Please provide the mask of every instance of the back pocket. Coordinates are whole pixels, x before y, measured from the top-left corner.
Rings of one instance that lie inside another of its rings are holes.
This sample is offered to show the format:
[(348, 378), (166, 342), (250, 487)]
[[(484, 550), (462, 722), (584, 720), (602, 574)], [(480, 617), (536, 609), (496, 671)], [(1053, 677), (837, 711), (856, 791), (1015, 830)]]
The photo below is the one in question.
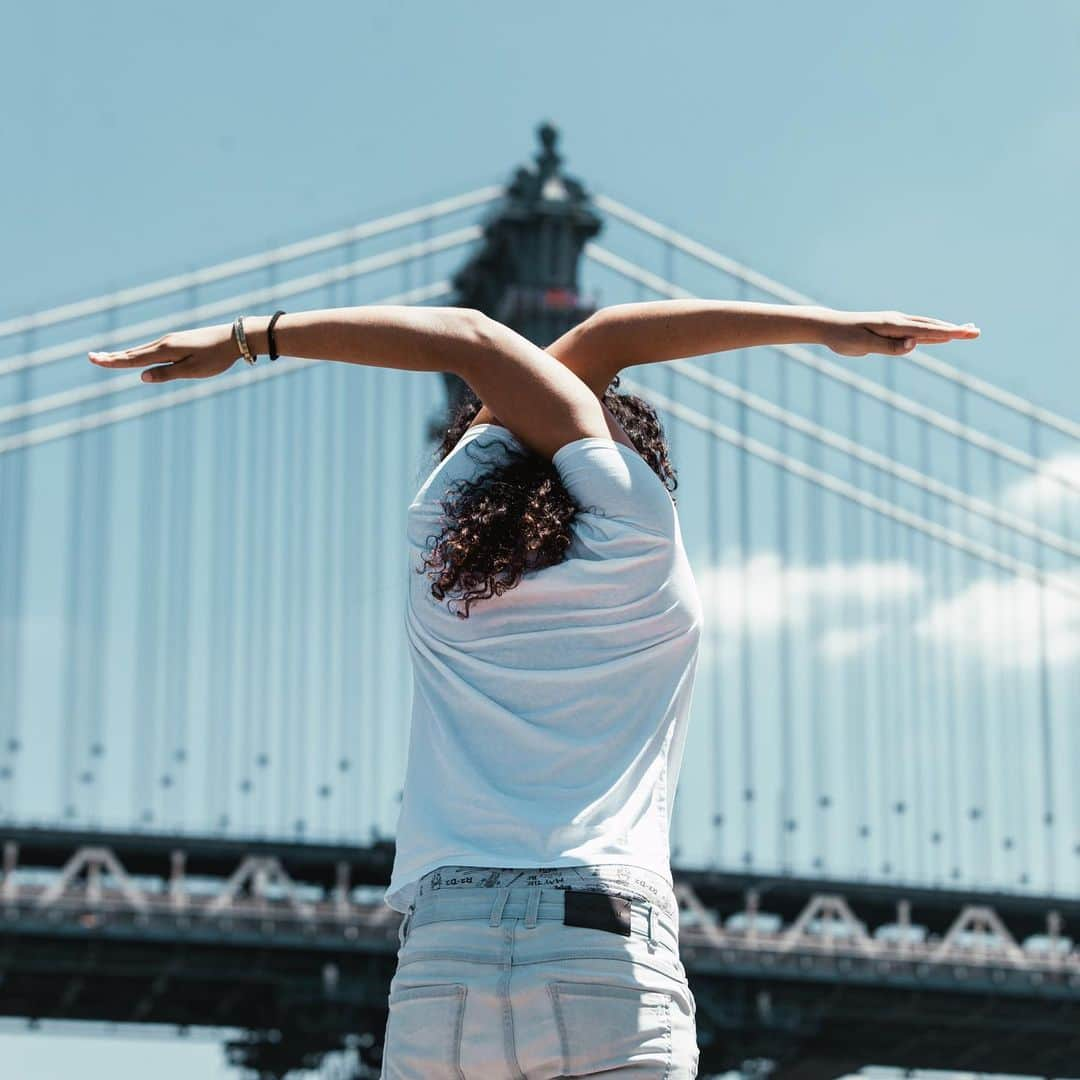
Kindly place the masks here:
[(555, 981), (548, 984), (561, 1043), (563, 1075), (578, 1076), (629, 1065), (637, 1066), (640, 1076), (666, 1077), (672, 1061), (671, 998), (667, 992), (635, 987), (586, 982)]
[(384, 1040), (382, 1079), (394, 1080), (464, 1080), (461, 1064), (461, 1046), (466, 990), (464, 984), (435, 984), (398, 989), (390, 993), (388, 1017)]

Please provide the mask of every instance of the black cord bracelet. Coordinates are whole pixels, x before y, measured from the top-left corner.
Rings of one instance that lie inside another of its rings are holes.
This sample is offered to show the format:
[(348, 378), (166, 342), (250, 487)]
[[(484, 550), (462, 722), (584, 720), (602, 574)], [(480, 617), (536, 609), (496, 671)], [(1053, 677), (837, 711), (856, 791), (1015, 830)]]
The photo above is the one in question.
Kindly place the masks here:
[(274, 335), (274, 326), (278, 318), (287, 312), (283, 310), (277, 310), (273, 315), (268, 325), (267, 334), (269, 357), (270, 361), (274, 361), (278, 358), (278, 354)]

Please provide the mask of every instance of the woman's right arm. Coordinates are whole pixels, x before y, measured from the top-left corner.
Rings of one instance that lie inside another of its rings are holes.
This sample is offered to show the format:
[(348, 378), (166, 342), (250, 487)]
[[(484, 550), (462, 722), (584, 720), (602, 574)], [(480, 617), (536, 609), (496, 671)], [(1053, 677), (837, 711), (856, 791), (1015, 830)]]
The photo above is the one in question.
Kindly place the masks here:
[[(291, 357), (329, 360), (415, 371), (457, 373), (479, 346), (482, 313), (470, 308), (396, 305), (368, 305), (302, 311), (281, 315), (275, 325), (275, 338), (278, 354)], [(244, 316), (244, 330), (253, 354), (268, 354), (267, 329), (270, 316)]]
[[(586, 437), (610, 437), (602, 405), (586, 384), (555, 358), (508, 327), (471, 308), (369, 305), (298, 312), (280, 316), (274, 330), (279, 353), (291, 357), (331, 360), (414, 371), (454, 373), (467, 382), (475, 394), (522, 441), (535, 452), (550, 458), (566, 443)], [(90, 360), (105, 368), (144, 367), (143, 380), (153, 383), (215, 376), (231, 368), (239, 358), (230, 323), (166, 334), (156, 341), (113, 353), (90, 353)], [(244, 318), (244, 333), (252, 352), (265, 353), (268, 316)]]
[[(416, 371), (459, 372), (481, 346), (486, 317), (474, 309), (393, 305), (369, 305), (294, 312), (281, 315), (275, 325), (275, 338), (280, 356), (338, 361)], [(230, 323), (168, 333), (153, 341), (120, 351), (88, 353), (91, 362), (111, 369), (143, 367), (142, 381), (158, 383), (176, 380), (208, 378), (223, 373), (240, 360), (240, 352)], [(268, 316), (244, 316), (244, 335), (253, 354), (267, 354)]]

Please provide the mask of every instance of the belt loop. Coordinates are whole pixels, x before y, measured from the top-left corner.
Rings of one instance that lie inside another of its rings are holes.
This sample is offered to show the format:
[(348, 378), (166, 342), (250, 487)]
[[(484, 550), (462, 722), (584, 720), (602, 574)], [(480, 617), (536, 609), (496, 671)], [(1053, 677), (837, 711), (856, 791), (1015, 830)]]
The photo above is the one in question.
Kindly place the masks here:
[(501, 925), (502, 913), (510, 893), (510, 887), (503, 887), (498, 890), (498, 895), (488, 924), (493, 927)]
[(403, 947), (407, 936), (408, 927), (411, 921), (415, 908), (415, 904), (410, 904), (399, 923), (398, 930), (399, 947)]
[(538, 910), (542, 891), (540, 886), (536, 886), (531, 888), (527, 906), (526, 919), (524, 924), (526, 928), (534, 928), (537, 923)]
[(653, 915), (654, 905), (650, 903), (647, 906), (648, 930), (648, 942), (651, 947), (655, 947), (657, 942), (653, 934)]

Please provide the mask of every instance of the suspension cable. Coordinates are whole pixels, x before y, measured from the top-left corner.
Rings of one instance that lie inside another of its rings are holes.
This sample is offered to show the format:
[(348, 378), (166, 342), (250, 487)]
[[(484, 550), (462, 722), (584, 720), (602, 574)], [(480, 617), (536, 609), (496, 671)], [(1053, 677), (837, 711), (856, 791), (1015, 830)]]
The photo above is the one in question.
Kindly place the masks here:
[[(196, 381), (193, 385), (166, 392), (153, 398), (115, 407), (85, 416), (44, 426), (0, 439), (0, 455), (24, 449), (98, 428), (212, 396), (299, 370), (310, 364), (323, 361), (282, 357), (272, 365), (257, 367), (212, 379)], [(408, 304), (435, 297), (446, 283), (440, 282), (374, 301), (383, 304)], [(143, 385), (139, 376), (131, 379), (132, 386)]]
[(805, 464), (749, 436), (745, 437), (725, 425), (720, 424), (650, 388), (630, 379), (623, 378), (620, 385), (650, 400), (676, 417), (713, 436), (718, 437), (747, 452), (855, 503), (892, 519), (960, 551), (1015, 574), (1026, 576), (1047, 587), (1080, 599), (1080, 584), (1075, 585), (1062, 575), (1051, 575), (1015, 557), (1002, 554), (978, 541), (972, 540), (875, 495), (864, 492), (848, 482)]
[(986, 501), (967, 495), (962, 491), (806, 419), (707, 371), (684, 359), (668, 361), (674, 370), (690, 380), (707, 387), (730, 399), (746, 404), (760, 414), (862, 462), (937, 496), (974, 514), (1011, 529), (1070, 556), (1080, 557), (1080, 545), (1049, 530), (1039, 527), (1008, 511), (999, 509)]
[(505, 193), (502, 186), (490, 186), (306, 240), (282, 246), (259, 254), (243, 257), (139, 286), (124, 289), (102, 296), (64, 305), (33, 314), (0, 321), (0, 338), (102, 312), (108, 309), (144, 301), (314, 254), (353, 242), (367, 239), (492, 201)]
[[(819, 358), (803, 346), (778, 344), (765, 347), (777, 350), (803, 365), (834, 381), (844, 384), (895, 409), (924, 421), (934, 427), (1021, 467), (1044, 476), (1056, 484), (1080, 493), (1080, 484), (1063, 475), (1045, 471), (1041, 461), (1028, 453), (961, 423), (881, 385), (875, 381), (848, 371), (840, 365)], [(585, 250), (588, 257), (656, 291), (674, 298), (697, 298), (693, 293), (672, 284), (593, 243), (588, 243)]]
[[(594, 201), (597, 206), (625, 223), (666, 243), (710, 266), (792, 304), (824, 306), (819, 302), (741, 264), (735, 260), (681, 234), (605, 195), (594, 193)], [(925, 355), (917, 349), (901, 356), (927, 371), (1015, 412), (1036, 420), (1074, 439), (1080, 439), (1080, 424), (1063, 417), (984, 380), (965, 374), (947, 363)]]
[(449, 250), (480, 238), (483, 230), (478, 226), (469, 226), (430, 240), (418, 241), (384, 253), (359, 259), (345, 265), (262, 287), (186, 310), (41, 349), (0, 362), (0, 377), (25, 369), (79, 356), (117, 341), (144, 339), (176, 328), (177, 319), (183, 317), (189, 321), (200, 321), (224, 314), (231, 315), (238, 309), (271, 302), (324, 288), (333, 283), (393, 267), (436, 251)]
[[(45, 395), (7, 406), (0, 406), (0, 424), (6, 423), (56, 410), (70, 407), (87, 401), (130, 391), (143, 384), (138, 380), (134, 380), (126, 373), (98, 379), (91, 383)], [(452, 288), (450, 281), (441, 281), (425, 288), (435, 290), (428, 295), (422, 296), (422, 300), (448, 294)], [(173, 321), (170, 325), (175, 329), (177, 324)], [(265, 292), (276, 291), (268, 288)], [(205, 307), (199, 311), (205, 313)]]

